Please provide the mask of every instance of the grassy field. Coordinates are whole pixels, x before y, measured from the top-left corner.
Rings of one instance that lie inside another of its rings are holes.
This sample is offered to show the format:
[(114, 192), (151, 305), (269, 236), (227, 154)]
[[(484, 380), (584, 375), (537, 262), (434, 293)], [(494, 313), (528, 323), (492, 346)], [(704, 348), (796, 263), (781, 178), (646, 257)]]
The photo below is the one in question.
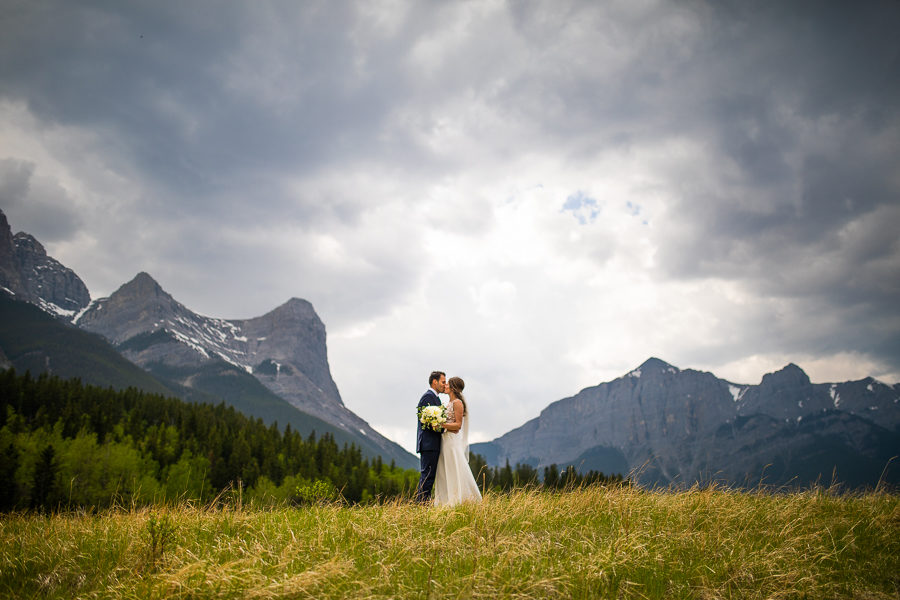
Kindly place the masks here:
[(278, 509), (184, 507), (112, 511), (93, 515), (9, 515), (0, 517), (0, 598), (740, 598), (897, 598), (900, 593), (900, 497), (889, 494), (837, 495), (821, 490), (779, 495), (721, 490), (649, 491), (626, 487), (596, 487), (562, 493), (518, 491), (509, 495), (488, 494), (482, 504), (439, 509), (398, 502), (386, 505), (347, 507), (333, 505)]

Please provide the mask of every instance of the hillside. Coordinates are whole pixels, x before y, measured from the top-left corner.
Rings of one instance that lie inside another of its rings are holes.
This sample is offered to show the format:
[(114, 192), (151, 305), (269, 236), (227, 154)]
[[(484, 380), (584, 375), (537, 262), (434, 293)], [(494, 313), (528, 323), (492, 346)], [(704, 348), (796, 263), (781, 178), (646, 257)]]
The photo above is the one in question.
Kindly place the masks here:
[(4, 367), (12, 366), (20, 372), (30, 371), (34, 374), (48, 372), (63, 378), (78, 378), (85, 383), (119, 390), (132, 387), (148, 392), (169, 395), (178, 395), (178, 390), (173, 386), (165, 384), (119, 354), (108, 342), (98, 335), (88, 333), (63, 322), (31, 304), (13, 299), (8, 294), (0, 292), (0, 351), (5, 356)]

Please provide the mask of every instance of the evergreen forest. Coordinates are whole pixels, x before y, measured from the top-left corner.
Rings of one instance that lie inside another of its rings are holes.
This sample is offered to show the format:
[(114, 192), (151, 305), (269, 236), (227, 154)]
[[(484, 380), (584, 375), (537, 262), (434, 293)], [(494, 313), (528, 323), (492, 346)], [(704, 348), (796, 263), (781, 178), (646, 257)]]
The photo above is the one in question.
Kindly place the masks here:
[(314, 492), (317, 498), (342, 498), (351, 504), (409, 494), (418, 479), (418, 472), (364, 458), (354, 445), (339, 447), (330, 434), (302, 436), (288, 427), (280, 428), (246, 416), (225, 405), (195, 404), (130, 388), (119, 391), (82, 384), (78, 379), (65, 380), (45, 374), (35, 377), (10, 370), (0, 373), (0, 510), (76, 508), (186, 501), (208, 502), (227, 493), (239, 493), (243, 501), (276, 502), (304, 502)]

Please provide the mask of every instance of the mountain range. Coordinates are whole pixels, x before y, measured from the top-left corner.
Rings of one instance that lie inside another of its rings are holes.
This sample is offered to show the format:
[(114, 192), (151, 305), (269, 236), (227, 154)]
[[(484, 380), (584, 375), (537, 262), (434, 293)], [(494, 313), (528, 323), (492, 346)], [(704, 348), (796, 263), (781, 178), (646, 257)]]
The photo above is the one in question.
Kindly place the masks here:
[(490, 465), (523, 463), (540, 468), (551, 464), (575, 466), (580, 471), (592, 469), (608, 473), (633, 473), (638, 482), (654, 485), (685, 485), (715, 481), (750, 487), (763, 483), (776, 486), (839, 482), (852, 488), (877, 485), (879, 481), (900, 485), (900, 465), (891, 460), (900, 454), (900, 385), (890, 385), (871, 378), (840, 383), (813, 384), (801, 368), (791, 363), (778, 372), (766, 374), (759, 385), (734, 384), (703, 371), (682, 370), (653, 357), (628, 374), (549, 404), (536, 418), (490, 442), (473, 444), (471, 450), (484, 456)]
[[(305, 432), (331, 433), (339, 443), (354, 443), (365, 453), (410, 469), (418, 464), (417, 459), (399, 445), (387, 439), (345, 406), (327, 364), (326, 329), (310, 303), (295, 297), (261, 317), (241, 320), (226, 320), (198, 315), (173, 298), (150, 275), (142, 272), (106, 298), (92, 299), (84, 283), (73, 271), (47, 255), (42, 245), (27, 233), (12, 234), (5, 215), (0, 210), (0, 277), (2, 321), (0, 328), (0, 363), (35, 372), (47, 371), (101, 385), (129, 386), (195, 401), (225, 402), (246, 414)], [(40, 308), (44, 314), (35, 313), (27, 304)]]

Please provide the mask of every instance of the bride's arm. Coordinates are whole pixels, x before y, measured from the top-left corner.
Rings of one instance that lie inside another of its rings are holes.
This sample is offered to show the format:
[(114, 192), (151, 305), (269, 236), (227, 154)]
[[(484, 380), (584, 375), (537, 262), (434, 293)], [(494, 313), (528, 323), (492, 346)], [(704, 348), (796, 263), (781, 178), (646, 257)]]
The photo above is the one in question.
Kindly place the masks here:
[(453, 402), (453, 406), (454, 420), (444, 423), (443, 428), (447, 431), (454, 433), (457, 433), (461, 429), (463, 416), (463, 406), (461, 401), (456, 398)]

